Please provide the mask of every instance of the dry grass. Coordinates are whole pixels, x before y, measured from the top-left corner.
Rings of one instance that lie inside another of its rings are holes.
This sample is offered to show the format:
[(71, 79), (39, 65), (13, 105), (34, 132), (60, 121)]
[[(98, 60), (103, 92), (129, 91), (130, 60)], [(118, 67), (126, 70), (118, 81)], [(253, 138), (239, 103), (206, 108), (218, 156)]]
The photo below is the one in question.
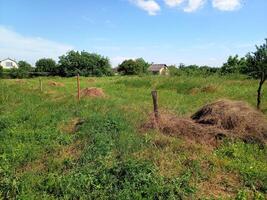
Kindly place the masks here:
[(99, 88), (86, 88), (81, 91), (81, 96), (84, 97), (105, 97), (105, 93), (104, 93), (103, 89)]

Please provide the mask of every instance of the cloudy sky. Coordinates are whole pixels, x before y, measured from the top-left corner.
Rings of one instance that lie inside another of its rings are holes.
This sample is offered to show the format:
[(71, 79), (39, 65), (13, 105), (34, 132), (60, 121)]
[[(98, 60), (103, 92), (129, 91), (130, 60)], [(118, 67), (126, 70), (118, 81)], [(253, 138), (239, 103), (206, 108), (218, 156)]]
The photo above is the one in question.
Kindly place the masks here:
[(34, 64), (37, 59), (44, 57), (50, 57), (56, 59), (61, 55), (72, 49), (99, 53), (109, 57), (114, 67), (124, 59), (142, 57), (150, 62), (172, 64), (180, 63), (219, 66), (224, 62), (229, 55), (238, 54), (242, 56), (255, 49), (255, 44), (262, 44), (267, 36), (267, 28), (266, 24), (267, 14), (267, 0), (261, 0), (89, 0), (0, 0), (0, 60), (8, 57), (18, 60), (25, 60)]

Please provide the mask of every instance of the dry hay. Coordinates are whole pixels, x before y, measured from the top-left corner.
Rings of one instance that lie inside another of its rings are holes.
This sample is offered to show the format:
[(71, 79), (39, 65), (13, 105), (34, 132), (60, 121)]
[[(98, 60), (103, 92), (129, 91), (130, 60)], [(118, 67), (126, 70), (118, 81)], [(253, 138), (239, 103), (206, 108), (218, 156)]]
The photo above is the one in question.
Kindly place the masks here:
[(238, 138), (250, 143), (256, 143), (262, 145), (266, 143), (267, 137), (267, 124), (266, 120), (262, 114), (256, 111), (243, 102), (225, 100), (221, 100), (214, 103), (206, 105), (197, 112), (190, 118), (178, 118), (177, 116), (170, 114), (161, 114), (159, 119), (156, 121), (153, 115), (151, 116), (148, 122), (141, 126), (141, 130), (154, 129), (158, 129), (162, 133), (166, 135), (181, 137), (198, 143), (216, 146), (220, 143), (221, 140), (225, 138), (232, 139)]
[(82, 90), (81, 91), (81, 96), (84, 97), (105, 97), (105, 95), (104, 91), (100, 88), (96, 88), (92, 87), (94, 88), (86, 88)]
[(239, 101), (222, 100), (209, 104), (205, 106), (198, 111), (191, 117), (196, 123), (201, 124), (212, 126), (217, 128), (231, 132), (231, 134), (238, 136), (236, 137), (241, 137), (245, 140), (255, 140), (256, 143), (258, 139), (259, 140), (267, 140), (267, 122), (263, 114), (257, 111), (251, 107), (246, 103)]
[(213, 93), (217, 91), (217, 87), (213, 85), (207, 85), (201, 88), (201, 92), (208, 93)]
[(213, 85), (208, 85), (204, 86), (199, 88), (200, 87), (195, 87), (189, 90), (189, 94), (194, 95), (201, 93), (215, 93), (218, 89), (218, 87)]
[(15, 79), (15, 82), (19, 84), (24, 83), (26, 83), (26, 81), (21, 79)]
[(96, 82), (96, 80), (91, 78), (87, 80), (88, 83), (92, 83)]
[(62, 83), (53, 81), (49, 81), (48, 84), (51, 86), (59, 87), (63, 87), (66, 86)]

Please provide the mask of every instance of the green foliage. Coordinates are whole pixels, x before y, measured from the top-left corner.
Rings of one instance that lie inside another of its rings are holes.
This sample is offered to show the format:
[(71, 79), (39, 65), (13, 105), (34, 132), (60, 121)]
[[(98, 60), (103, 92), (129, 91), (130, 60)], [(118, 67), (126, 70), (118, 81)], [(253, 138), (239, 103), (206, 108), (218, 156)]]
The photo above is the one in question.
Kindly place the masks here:
[(186, 75), (195, 76), (208, 76), (216, 74), (219, 70), (218, 68), (217, 68), (206, 66), (191, 65), (187, 66), (183, 64), (180, 64), (179, 67), (177, 67), (173, 65), (168, 68), (171, 76), (182, 76)]
[(267, 78), (267, 38), (265, 42), (263, 45), (257, 46), (256, 47), (256, 51), (247, 55), (247, 60), (248, 66), (247, 73), (251, 76), (259, 79), (266, 80)]
[[(215, 152), (208, 150), (201, 151), (201, 145), (196, 147), (174, 137), (160, 135), (157, 131), (140, 134), (139, 128), (147, 119), (148, 115), (152, 110), (151, 89), (158, 89), (160, 108), (178, 114), (188, 116), (206, 103), (223, 97), (247, 101), (252, 105), (255, 95), (251, 95), (257, 83), (254, 79), (248, 80), (242, 77), (234, 78), (230, 76), (211, 76), (207, 77), (182, 75), (178, 77), (157, 77), (153, 76), (111, 77), (96, 78), (94, 82), (88, 82), (88, 78), (81, 77), (81, 88), (94, 86), (102, 88), (109, 98), (82, 98), (80, 102), (76, 102), (76, 80), (72, 78), (51, 77), (42, 79), (43, 83), (43, 93), (38, 91), (39, 79), (27, 79), (23, 83), (12, 80), (0, 80), (0, 199), (152, 199), (202, 199), (201, 196), (196, 196), (203, 185), (216, 173), (222, 171), (229, 171), (237, 176), (241, 175), (241, 179), (235, 191), (227, 181), (221, 185), (215, 185), (214, 188), (227, 185), (233, 200), (237, 195), (237, 199), (248, 198), (252, 196), (259, 200), (266, 194), (266, 149), (261, 149), (256, 146), (242, 143), (230, 143), (219, 147)], [(191, 95), (188, 91), (196, 87), (202, 87), (207, 84), (220, 85), (220, 91), (213, 93), (199, 93)], [(78, 119), (82, 119), (83, 123), (76, 127), (74, 132), (70, 133), (64, 129)], [(49, 86), (50, 81), (60, 82), (64, 83), (64, 87)], [(154, 136), (166, 140), (159, 140), (163, 145), (156, 145)]]
[(221, 73), (223, 74), (238, 73), (245, 73), (247, 69), (247, 62), (245, 58), (239, 58), (238, 55), (234, 55), (236, 56), (230, 56), (227, 61), (228, 62), (224, 63), (221, 69)]
[(143, 58), (139, 58), (135, 60), (131, 60), (133, 59), (123, 61), (118, 67), (118, 72), (123, 75), (138, 75), (142, 74), (147, 73), (147, 68), (148, 70), (149, 64), (146, 62), (145, 62)]
[(84, 51), (80, 52), (76, 51), (71, 51), (64, 55), (60, 56), (59, 59), (59, 68), (58, 75), (67, 77), (76, 76), (78, 73), (83, 76), (108, 76), (112, 75), (112, 71), (109, 59), (100, 55), (92, 53), (93, 54)]
[(267, 167), (266, 162), (267, 148), (261, 148), (257, 145), (248, 144), (240, 143), (235, 144), (228, 144), (216, 151), (216, 155), (225, 159), (227, 163), (226, 167), (230, 170), (236, 170), (240, 172), (245, 182), (245, 185), (251, 188), (255, 188), (259, 191), (266, 193), (267, 191)]
[(3, 75), (4, 71), (2, 66), (0, 64), (0, 78), (4, 76)]
[(33, 69), (31, 65), (25, 61), (19, 61), (18, 64), (18, 68), (12, 68), (9, 73), (9, 76), (12, 78), (26, 78), (30, 77), (30, 73), (31, 71), (32, 73)]
[(265, 82), (267, 79), (267, 38), (265, 41), (265, 44), (258, 46), (256, 46), (256, 52), (252, 53), (247, 55), (247, 64), (248, 66), (247, 73), (251, 76), (255, 78), (259, 79), (259, 83), (257, 101), (257, 106), (258, 110), (260, 108), (262, 93), (262, 87)]
[(38, 72), (47, 72), (51, 75), (56, 75), (58, 72), (57, 65), (55, 61), (53, 59), (49, 58), (43, 58), (41, 59), (40, 59), (36, 62), (35, 67), (36, 65), (35, 71)]

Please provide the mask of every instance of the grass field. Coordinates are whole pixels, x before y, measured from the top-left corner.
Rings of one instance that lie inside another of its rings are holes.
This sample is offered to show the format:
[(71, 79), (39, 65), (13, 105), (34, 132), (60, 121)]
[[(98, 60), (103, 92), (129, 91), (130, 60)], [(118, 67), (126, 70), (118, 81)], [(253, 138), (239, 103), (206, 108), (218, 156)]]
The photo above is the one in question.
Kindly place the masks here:
[[(0, 80), (0, 199), (178, 199), (265, 199), (267, 192), (267, 150), (251, 144), (226, 142), (215, 150), (210, 150), (196, 144), (190, 144), (181, 139), (165, 136), (155, 131), (144, 133), (139, 131), (140, 126), (146, 121), (152, 110), (152, 101), (150, 93), (152, 89), (157, 89), (159, 94), (159, 104), (160, 110), (174, 113), (179, 116), (189, 116), (207, 103), (224, 98), (245, 101), (255, 107), (258, 82), (241, 77), (221, 77), (217, 76), (203, 77), (119, 77), (81, 78), (81, 88), (92, 87), (102, 88), (107, 95), (103, 98), (82, 98), (79, 103), (76, 98), (76, 78), (43, 78), (43, 92), (39, 92), (39, 79), (17, 80)], [(263, 99), (262, 110), (267, 116), (267, 94), (265, 88)], [(65, 84), (61, 86), (54, 86), (50, 85), (51, 80)]]

